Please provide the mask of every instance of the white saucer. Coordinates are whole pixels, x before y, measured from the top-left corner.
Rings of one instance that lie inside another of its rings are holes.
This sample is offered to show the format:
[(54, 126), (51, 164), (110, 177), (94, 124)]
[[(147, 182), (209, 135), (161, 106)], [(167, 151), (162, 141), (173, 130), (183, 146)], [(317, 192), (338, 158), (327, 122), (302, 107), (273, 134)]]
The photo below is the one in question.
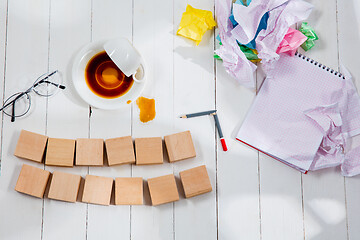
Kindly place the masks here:
[(90, 90), (86, 83), (85, 76), (85, 71), (87, 64), (92, 57), (101, 52), (105, 51), (103, 46), (108, 41), (99, 41), (97, 42), (89, 43), (81, 49), (75, 57), (72, 69), (72, 80), (75, 88), (80, 97), (86, 102), (93, 107), (101, 109), (112, 110), (120, 108), (128, 104), (129, 101), (134, 102), (141, 94), (145, 86), (146, 80), (145, 75), (141, 82), (135, 80), (129, 91), (123, 95), (117, 98), (109, 99), (103, 98), (98, 96)]

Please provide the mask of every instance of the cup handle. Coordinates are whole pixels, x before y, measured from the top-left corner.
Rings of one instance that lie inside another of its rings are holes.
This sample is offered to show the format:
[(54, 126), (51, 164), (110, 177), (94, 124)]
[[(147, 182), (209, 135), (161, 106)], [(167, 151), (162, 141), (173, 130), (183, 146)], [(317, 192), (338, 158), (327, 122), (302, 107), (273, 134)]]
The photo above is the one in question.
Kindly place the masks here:
[(141, 63), (137, 70), (135, 74), (133, 74), (133, 78), (136, 83), (140, 83), (144, 81), (145, 77), (145, 72), (144, 65), (145, 64)]

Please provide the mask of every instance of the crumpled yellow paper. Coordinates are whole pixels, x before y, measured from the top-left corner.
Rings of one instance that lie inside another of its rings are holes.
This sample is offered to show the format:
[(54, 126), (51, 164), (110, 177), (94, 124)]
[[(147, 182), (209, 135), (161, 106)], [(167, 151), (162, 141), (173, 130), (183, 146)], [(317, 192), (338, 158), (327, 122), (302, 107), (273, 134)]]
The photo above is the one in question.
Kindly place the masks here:
[(183, 14), (182, 17), (177, 34), (193, 40), (195, 41), (197, 46), (201, 41), (203, 36), (206, 31), (211, 29), (217, 25), (214, 19), (211, 11), (203, 10), (194, 8), (188, 4), (186, 10)]

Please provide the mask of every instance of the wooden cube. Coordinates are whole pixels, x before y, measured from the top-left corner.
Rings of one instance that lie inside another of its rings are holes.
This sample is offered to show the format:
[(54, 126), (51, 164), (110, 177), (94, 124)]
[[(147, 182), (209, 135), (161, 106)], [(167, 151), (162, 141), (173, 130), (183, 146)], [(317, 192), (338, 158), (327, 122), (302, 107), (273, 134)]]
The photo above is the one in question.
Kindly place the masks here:
[(133, 178), (116, 178), (115, 181), (115, 204), (118, 205), (139, 205), (143, 204), (143, 179), (139, 177), (135, 177)]
[(41, 163), (44, 153), (47, 141), (47, 136), (31, 132), (24, 130), (22, 130), (19, 137), (15, 151), (14, 155), (18, 157), (30, 160)]
[(23, 164), (22, 168), (19, 175), (15, 188), (16, 191), (23, 193), (40, 198), (43, 198), (46, 187), (49, 179), (50, 173), (51, 172), (38, 168), (29, 165)]
[(83, 194), (82, 198), (82, 202), (97, 204), (102, 205), (109, 205), (110, 201), (113, 183), (113, 178), (96, 176), (90, 175), (86, 175)]
[(81, 176), (62, 172), (54, 171), (52, 177), (49, 190), (48, 197), (49, 199), (53, 199), (70, 202), (76, 202), (77, 196), (78, 195), (81, 178)]
[(46, 154), (45, 163), (47, 165), (59, 166), (72, 167), (74, 163), (75, 147), (75, 140), (68, 139), (50, 138), (49, 137), (48, 142)]
[(180, 176), (181, 180), (184, 190), (186, 198), (188, 198), (205, 193), (210, 192), (212, 191), (212, 187), (210, 181), (205, 165), (204, 165), (197, 167), (187, 170), (180, 172)]
[(153, 137), (151, 138), (137, 138), (135, 139), (136, 161), (136, 165), (158, 164), (162, 164), (163, 162), (163, 157), (162, 138), (160, 137)]
[(176, 183), (175, 178), (173, 174), (169, 174), (169, 175), (162, 176), (148, 179), (148, 183), (150, 195), (151, 197), (152, 205), (157, 205), (172, 202), (179, 200), (179, 196)]
[(109, 166), (118, 165), (118, 164), (135, 163), (135, 158), (133, 142), (131, 135), (126, 137), (122, 137), (109, 139), (105, 140), (105, 144), (108, 162)]
[(197, 156), (195, 150), (190, 131), (184, 131), (186, 132), (182, 132), (170, 135), (164, 137), (165, 142), (169, 158), (169, 162), (173, 162), (190, 158)]
[(104, 143), (103, 139), (87, 139), (81, 138), (83, 139), (77, 139), (76, 144), (76, 165), (85, 166), (102, 166), (104, 161), (103, 158), (103, 153)]

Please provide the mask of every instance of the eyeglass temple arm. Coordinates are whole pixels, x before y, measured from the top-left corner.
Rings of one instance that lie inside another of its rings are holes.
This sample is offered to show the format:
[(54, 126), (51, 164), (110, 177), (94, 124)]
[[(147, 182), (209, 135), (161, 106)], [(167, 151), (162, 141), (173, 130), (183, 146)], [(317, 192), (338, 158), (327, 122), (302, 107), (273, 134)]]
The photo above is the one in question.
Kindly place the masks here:
[(42, 81), (41, 84), (42, 82), (45, 83), (51, 84), (61, 89), (65, 89), (66, 87), (63, 85), (58, 84), (48, 81)]
[(15, 120), (15, 100), (17, 99), (16, 97), (12, 104), (12, 109), (11, 122), (14, 122)]
[(16, 101), (21, 97), (29, 92), (29, 88), (27, 91), (23, 92), (20, 94), (13, 100), (4, 105), (1, 109), (0, 107), (0, 111), (1, 111), (10, 105), (15, 103), (15, 101)]

